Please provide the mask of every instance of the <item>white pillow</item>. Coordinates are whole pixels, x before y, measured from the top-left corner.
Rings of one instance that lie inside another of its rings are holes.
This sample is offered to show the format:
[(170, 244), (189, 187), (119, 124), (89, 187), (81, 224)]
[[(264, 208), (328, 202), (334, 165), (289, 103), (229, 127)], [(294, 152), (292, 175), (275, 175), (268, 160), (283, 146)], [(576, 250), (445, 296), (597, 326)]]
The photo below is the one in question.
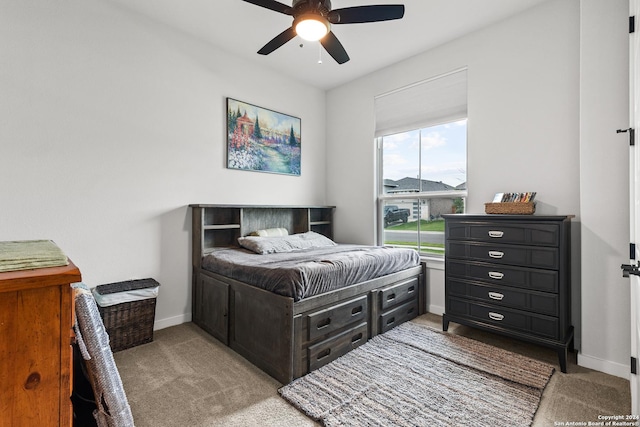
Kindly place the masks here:
[(241, 246), (258, 254), (265, 254), (289, 252), (302, 249), (336, 246), (335, 242), (321, 234), (310, 231), (305, 233), (296, 234), (288, 236), (268, 237), (250, 236), (238, 238), (238, 242)]
[(287, 229), (285, 228), (271, 228), (269, 229), (257, 230), (252, 233), (250, 233), (250, 236), (269, 237), (282, 236), (286, 236), (289, 234)]

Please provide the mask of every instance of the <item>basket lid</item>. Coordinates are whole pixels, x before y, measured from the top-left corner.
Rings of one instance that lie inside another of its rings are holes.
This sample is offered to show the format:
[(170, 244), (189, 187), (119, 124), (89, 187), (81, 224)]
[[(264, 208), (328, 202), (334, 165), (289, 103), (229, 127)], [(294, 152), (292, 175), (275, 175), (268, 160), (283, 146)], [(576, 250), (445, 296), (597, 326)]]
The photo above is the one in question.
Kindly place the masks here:
[(161, 285), (155, 280), (151, 278), (141, 279), (112, 283), (100, 285), (95, 288), (95, 291), (100, 294), (103, 295), (120, 292), (156, 287)]

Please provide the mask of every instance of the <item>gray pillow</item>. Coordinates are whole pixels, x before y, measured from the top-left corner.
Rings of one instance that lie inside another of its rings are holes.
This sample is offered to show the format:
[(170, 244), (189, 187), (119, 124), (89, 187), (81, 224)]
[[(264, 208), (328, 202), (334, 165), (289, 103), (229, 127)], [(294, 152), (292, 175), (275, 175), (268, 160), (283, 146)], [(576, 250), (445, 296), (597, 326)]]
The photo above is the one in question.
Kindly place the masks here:
[(250, 236), (238, 238), (238, 242), (241, 246), (258, 254), (266, 254), (288, 252), (303, 249), (336, 246), (336, 243), (330, 239), (316, 232), (309, 231), (305, 233), (295, 234), (287, 236), (267, 237)]

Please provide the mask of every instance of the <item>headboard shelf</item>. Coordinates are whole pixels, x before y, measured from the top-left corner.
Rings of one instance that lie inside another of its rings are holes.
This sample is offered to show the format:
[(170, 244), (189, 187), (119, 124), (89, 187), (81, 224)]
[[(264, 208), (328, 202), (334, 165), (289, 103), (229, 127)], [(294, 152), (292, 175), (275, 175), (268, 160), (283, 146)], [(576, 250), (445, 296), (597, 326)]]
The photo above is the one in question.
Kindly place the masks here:
[(206, 224), (202, 227), (206, 230), (212, 230), (233, 229), (238, 229), (240, 228), (240, 224), (222, 224), (206, 225)]
[(197, 269), (200, 265), (202, 255), (210, 252), (216, 248), (225, 247), (238, 247), (237, 239), (258, 230), (272, 228), (286, 228), (290, 234), (313, 231), (333, 239), (333, 216), (334, 206), (275, 206), (241, 205), (191, 204), (192, 212), (193, 240), (193, 264)]

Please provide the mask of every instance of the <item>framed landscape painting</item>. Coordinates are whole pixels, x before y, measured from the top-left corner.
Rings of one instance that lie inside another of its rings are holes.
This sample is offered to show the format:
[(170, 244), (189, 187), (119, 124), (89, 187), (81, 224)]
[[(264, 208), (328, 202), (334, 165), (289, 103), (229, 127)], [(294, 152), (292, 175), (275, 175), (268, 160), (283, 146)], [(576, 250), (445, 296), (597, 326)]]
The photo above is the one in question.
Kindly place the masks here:
[(237, 169), (299, 176), (301, 168), (301, 119), (227, 97), (227, 167), (231, 169)]

